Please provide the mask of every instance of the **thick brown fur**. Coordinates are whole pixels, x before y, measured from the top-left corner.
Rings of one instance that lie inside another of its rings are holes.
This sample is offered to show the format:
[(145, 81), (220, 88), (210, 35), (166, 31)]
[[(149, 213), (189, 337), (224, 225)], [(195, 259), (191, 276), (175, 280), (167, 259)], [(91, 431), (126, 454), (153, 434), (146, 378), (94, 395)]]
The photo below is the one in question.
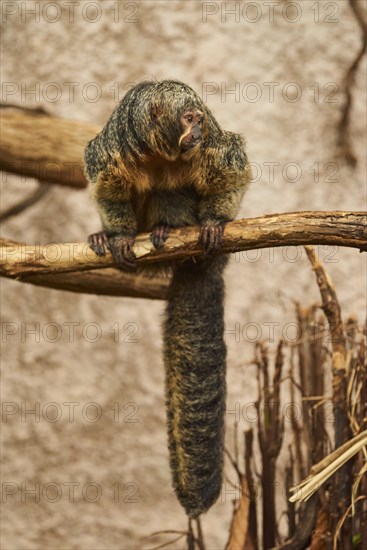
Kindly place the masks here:
[(190, 517), (197, 517), (214, 503), (221, 490), (224, 436), (225, 382), (225, 362), (226, 350), (223, 337), (223, 307), (224, 291), (222, 273), (228, 258), (211, 255), (220, 245), (225, 223), (237, 215), (242, 197), (251, 177), (243, 140), (240, 135), (223, 130), (197, 94), (183, 82), (166, 80), (159, 82), (142, 82), (129, 91), (115, 110), (101, 133), (88, 144), (85, 153), (85, 171), (102, 220), (103, 231), (89, 237), (91, 248), (101, 255), (109, 248), (120, 268), (135, 270), (135, 258), (132, 248), (136, 232), (151, 231), (153, 246), (162, 247), (170, 228), (197, 224), (201, 226), (201, 241), (206, 252), (202, 259), (175, 264), (164, 326), (164, 352), (169, 450), (173, 482), (178, 498)]

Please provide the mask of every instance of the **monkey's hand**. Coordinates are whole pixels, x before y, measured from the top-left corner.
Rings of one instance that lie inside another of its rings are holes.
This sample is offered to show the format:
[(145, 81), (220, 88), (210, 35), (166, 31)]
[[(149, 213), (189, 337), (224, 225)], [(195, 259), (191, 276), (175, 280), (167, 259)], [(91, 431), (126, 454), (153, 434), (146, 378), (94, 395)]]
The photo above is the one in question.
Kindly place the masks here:
[(208, 220), (201, 225), (201, 229), (199, 238), (199, 242), (203, 245), (205, 253), (211, 253), (216, 251), (220, 246), (222, 242), (223, 235), (224, 229), (224, 222), (217, 222), (212, 220)]
[(170, 227), (169, 225), (164, 223), (160, 223), (153, 227), (152, 233), (151, 233), (150, 237), (153, 244), (156, 249), (162, 248), (169, 235)]
[(129, 235), (118, 233), (109, 234), (104, 231), (99, 232), (89, 236), (88, 241), (90, 248), (99, 256), (104, 256), (106, 253), (106, 249), (110, 250), (117, 265), (121, 269), (125, 271), (136, 271), (136, 257), (133, 251), (133, 247), (135, 239), (135, 235)]

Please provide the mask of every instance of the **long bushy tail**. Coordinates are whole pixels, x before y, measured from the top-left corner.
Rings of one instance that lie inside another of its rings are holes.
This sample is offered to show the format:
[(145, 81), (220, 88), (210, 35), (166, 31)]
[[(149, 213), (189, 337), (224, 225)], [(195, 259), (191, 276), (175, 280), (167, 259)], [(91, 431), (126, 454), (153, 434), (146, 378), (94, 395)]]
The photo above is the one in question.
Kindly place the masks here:
[(169, 449), (173, 484), (177, 495), (188, 516), (194, 518), (207, 510), (217, 499), (221, 490), (223, 462), (224, 436), (226, 349), (223, 336), (224, 329), (223, 312), (224, 289), (222, 272), (227, 261), (226, 257), (221, 256), (204, 263), (186, 262), (176, 267), (169, 293), (166, 318), (164, 326), (164, 358), (166, 374), (166, 395)]

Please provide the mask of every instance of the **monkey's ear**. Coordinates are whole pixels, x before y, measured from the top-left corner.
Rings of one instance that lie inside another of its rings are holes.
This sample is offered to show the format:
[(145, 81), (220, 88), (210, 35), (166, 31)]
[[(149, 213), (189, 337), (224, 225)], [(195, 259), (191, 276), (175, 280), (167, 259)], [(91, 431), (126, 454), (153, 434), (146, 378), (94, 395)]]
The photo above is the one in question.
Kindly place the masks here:
[(154, 105), (153, 107), (152, 105), (150, 112), (152, 121), (156, 122), (161, 116), (163, 113), (163, 112), (162, 108), (156, 105)]

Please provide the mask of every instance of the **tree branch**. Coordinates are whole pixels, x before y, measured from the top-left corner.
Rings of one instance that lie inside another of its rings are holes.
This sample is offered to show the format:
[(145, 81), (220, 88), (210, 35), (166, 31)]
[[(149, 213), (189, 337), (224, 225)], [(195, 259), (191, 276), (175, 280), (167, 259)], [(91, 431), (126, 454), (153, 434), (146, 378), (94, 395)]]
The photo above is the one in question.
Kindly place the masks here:
[(349, 0), (350, 6), (356, 18), (362, 32), (361, 42), (360, 47), (353, 61), (347, 71), (344, 80), (345, 101), (342, 107), (340, 120), (338, 126), (338, 143), (340, 155), (350, 166), (355, 167), (357, 163), (357, 158), (352, 148), (350, 133), (350, 125), (351, 113), (353, 102), (352, 90), (360, 63), (366, 51), (367, 43), (367, 26), (363, 12), (356, 0)]
[[(165, 297), (169, 280), (162, 278), (149, 278), (123, 273), (115, 269), (106, 269), (114, 266), (112, 255), (108, 253), (105, 257), (97, 257), (86, 242), (29, 245), (0, 238), (0, 276), (11, 278), (39, 285), (73, 291), (119, 296), (137, 296), (160, 299)], [(295, 213), (267, 215), (263, 217), (233, 221), (226, 225), (223, 242), (220, 253), (226, 253), (273, 247), (310, 244), (336, 245), (357, 248), (363, 251), (367, 251), (367, 240), (365, 230), (367, 216), (366, 212), (299, 212)], [(138, 264), (148, 265), (160, 261), (173, 261), (202, 255), (202, 248), (198, 243), (199, 227), (187, 227), (172, 230), (163, 250), (155, 250), (147, 233), (138, 234), (134, 248)], [(89, 270), (101, 270), (99, 273)]]
[(106, 268), (91, 271), (79, 271), (64, 273), (52, 273), (29, 275), (22, 276), (21, 281), (44, 287), (80, 293), (93, 294), (109, 296), (140, 298), (160, 300), (166, 299), (171, 277), (160, 278), (139, 276), (123, 272), (114, 268)]
[[(322, 265), (317, 259), (313, 247), (305, 246), (306, 252), (316, 276), (322, 300), (322, 307), (328, 320), (330, 333), (332, 334), (332, 375), (335, 445), (336, 449), (346, 443), (351, 436), (348, 414), (348, 390), (346, 337), (342, 320), (340, 305), (332, 282)], [(333, 498), (331, 502), (331, 532), (335, 533), (337, 524), (349, 506), (350, 500), (350, 491), (352, 476), (351, 464), (347, 463), (337, 472), (333, 480)], [(342, 535), (342, 547), (349, 548), (351, 541), (350, 523), (343, 524)]]
[(83, 173), (83, 152), (87, 142), (95, 136), (101, 129), (97, 126), (83, 122), (58, 118), (42, 113), (38, 110), (33, 111), (23, 110), (6, 109), (0, 108), (0, 126), (2, 146), (0, 152), (0, 169), (8, 172), (36, 178), (41, 182), (54, 183), (79, 188), (85, 188), (87, 183)]

